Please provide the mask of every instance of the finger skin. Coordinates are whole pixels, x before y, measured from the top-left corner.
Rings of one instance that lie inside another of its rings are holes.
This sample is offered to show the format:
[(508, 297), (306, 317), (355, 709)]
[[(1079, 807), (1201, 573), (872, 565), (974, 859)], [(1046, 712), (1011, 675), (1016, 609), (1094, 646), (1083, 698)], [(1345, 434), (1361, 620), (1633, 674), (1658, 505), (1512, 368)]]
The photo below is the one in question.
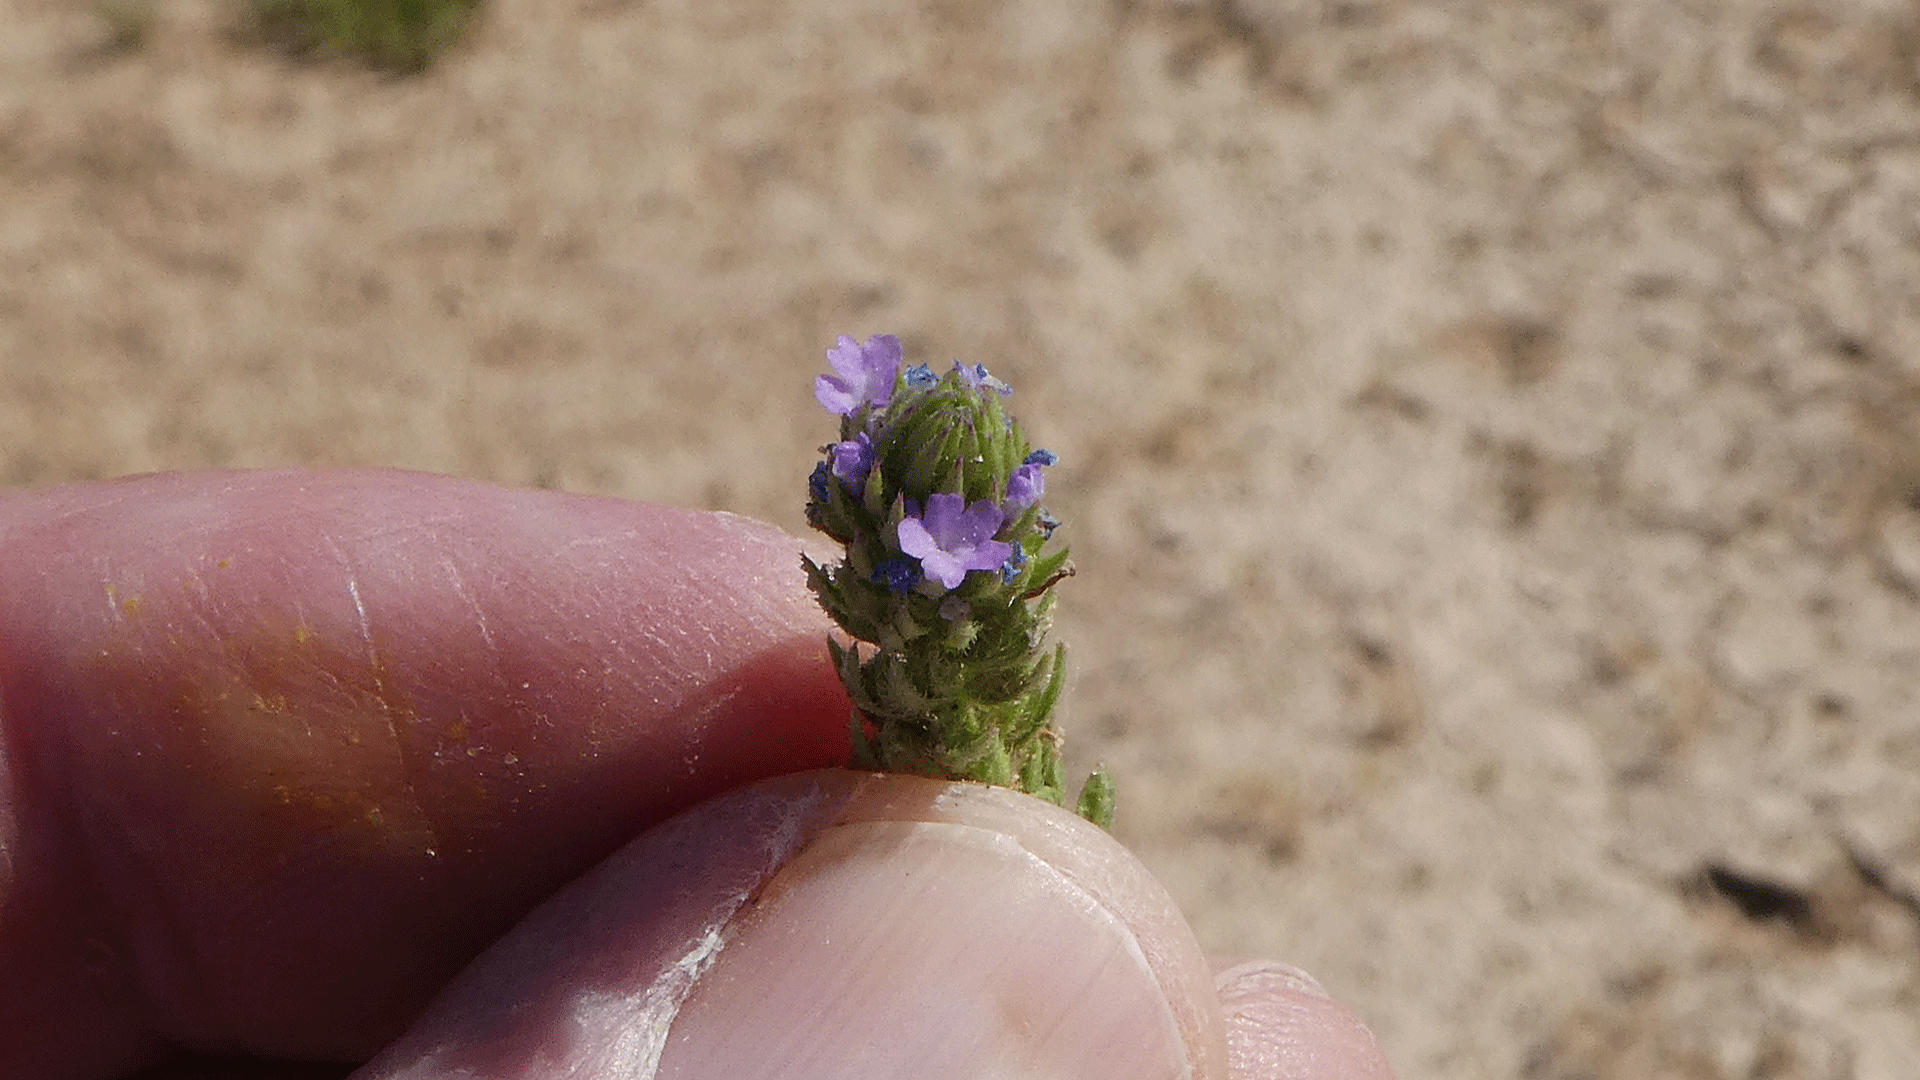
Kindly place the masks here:
[(845, 761), (847, 702), (822, 655), (827, 623), (805, 590), (794, 539), (745, 519), (392, 472), (275, 472), (151, 476), (0, 497), (0, 986), (0, 1075), (87, 1079), (121, 1072), (169, 1042), (219, 1052), (362, 1061), (392, 1038), (450, 975), (540, 899), (646, 827), (720, 790), (764, 776)]
[(1239, 964), (1218, 973), (1216, 983), (1225, 1014), (1230, 1059), (1235, 1080), (1394, 1080), (1391, 1068), (1368, 1028), (1356, 1017), (1331, 1000), (1318, 984), (1297, 969), (1271, 962), (1256, 961)]
[(360, 1074), (357, 1080), (435, 1080), (473, 1075), (508, 1080), (610, 1075), (659, 1080), (1021, 1076), (1226, 1080), (1229, 1074), (1223, 1020), (1211, 973), (1168, 894), (1111, 836), (1057, 806), (985, 785), (829, 770), (763, 782), (704, 804), (640, 838), (544, 905), (458, 978), (409, 1033)]

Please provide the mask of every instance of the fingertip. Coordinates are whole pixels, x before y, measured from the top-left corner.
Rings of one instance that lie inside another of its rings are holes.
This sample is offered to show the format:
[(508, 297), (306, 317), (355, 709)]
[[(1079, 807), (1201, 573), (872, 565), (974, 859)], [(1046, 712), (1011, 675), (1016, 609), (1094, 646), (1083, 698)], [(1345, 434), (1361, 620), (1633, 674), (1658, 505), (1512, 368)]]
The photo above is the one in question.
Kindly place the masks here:
[(1235, 965), (1217, 974), (1216, 983), (1225, 1017), (1229, 1059), (1233, 1080), (1393, 1080), (1392, 1070), (1370, 1030), (1356, 1016), (1333, 1001), (1315, 980), (1299, 969), (1278, 962), (1254, 961)]
[(1229, 1074), (1218, 1004), (1204, 961), (1163, 890), (1109, 836), (1058, 808), (996, 788), (829, 770), (763, 783), (703, 805), (646, 835), (539, 911), (459, 979), (419, 1024), (367, 1071), (368, 1078), (426, 1080), (472, 1073), (522, 1080), (562, 1073), (681, 1080), (911, 1075), (925, 1078), (1046, 1075), (1223, 1080)]

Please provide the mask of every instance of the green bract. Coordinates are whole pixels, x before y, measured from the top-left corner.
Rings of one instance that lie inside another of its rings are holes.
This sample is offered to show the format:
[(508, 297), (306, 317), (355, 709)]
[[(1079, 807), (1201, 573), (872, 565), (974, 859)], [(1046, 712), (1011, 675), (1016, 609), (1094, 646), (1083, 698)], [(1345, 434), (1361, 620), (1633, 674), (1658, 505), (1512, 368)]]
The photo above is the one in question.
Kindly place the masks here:
[[(978, 367), (958, 366), (939, 378), (925, 367), (901, 368), (899, 341), (883, 335), (861, 345), (845, 336), (829, 356), (838, 375), (820, 377), (815, 396), (841, 417), (840, 442), (826, 447), (811, 479), (808, 522), (845, 546), (844, 559), (828, 567), (803, 559), (811, 587), (830, 616), (856, 643), (828, 642), (833, 661), (854, 705), (850, 728), (857, 763), (865, 768), (1006, 785), (1061, 804), (1065, 797), (1057, 734), (1049, 721), (1062, 686), (1064, 650), (1047, 641), (1054, 585), (1072, 573), (1065, 547), (1049, 543), (1057, 523), (1039, 502), (1051, 453), (1034, 449), (1002, 403), (1011, 390)], [(1081, 790), (1079, 812), (1104, 826), (1111, 822), (1113, 791), (1109, 777), (1097, 771)]]

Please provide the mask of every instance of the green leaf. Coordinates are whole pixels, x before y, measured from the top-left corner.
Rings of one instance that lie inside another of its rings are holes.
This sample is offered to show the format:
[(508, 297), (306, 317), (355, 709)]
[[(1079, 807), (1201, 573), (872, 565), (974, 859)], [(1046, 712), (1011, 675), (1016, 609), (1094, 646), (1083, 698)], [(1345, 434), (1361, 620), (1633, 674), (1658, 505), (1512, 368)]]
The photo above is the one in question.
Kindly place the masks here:
[(1076, 808), (1079, 815), (1104, 829), (1111, 829), (1114, 815), (1116, 794), (1111, 776), (1103, 769), (1096, 769), (1083, 784)]

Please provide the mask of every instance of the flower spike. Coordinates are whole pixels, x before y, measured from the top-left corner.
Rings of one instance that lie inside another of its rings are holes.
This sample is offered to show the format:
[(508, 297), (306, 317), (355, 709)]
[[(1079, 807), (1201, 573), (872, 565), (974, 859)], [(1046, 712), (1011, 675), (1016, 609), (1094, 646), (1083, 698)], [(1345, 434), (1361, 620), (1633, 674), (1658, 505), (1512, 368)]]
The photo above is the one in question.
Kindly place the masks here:
[[(1039, 503), (1047, 491), (1042, 469), (1057, 462), (1052, 452), (1033, 448), (1004, 406), (1013, 389), (979, 365), (956, 364), (943, 376), (922, 363), (904, 367), (899, 339), (879, 334), (862, 343), (843, 335), (827, 354), (834, 373), (817, 378), (814, 396), (840, 419), (839, 439), (825, 447), (808, 480), (807, 520), (845, 547), (845, 559), (828, 566), (803, 558), (810, 585), (828, 613), (854, 643), (828, 642), (830, 657), (855, 706), (850, 726), (856, 761), (862, 767), (1006, 785), (1061, 804), (1066, 796), (1051, 713), (1063, 683), (1064, 650), (1047, 643), (1053, 586), (1072, 573), (1064, 547), (1049, 547), (1058, 521)], [(1076, 801), (1081, 814), (1105, 826), (1112, 820), (1112, 782), (1103, 771), (1093, 774)]]

